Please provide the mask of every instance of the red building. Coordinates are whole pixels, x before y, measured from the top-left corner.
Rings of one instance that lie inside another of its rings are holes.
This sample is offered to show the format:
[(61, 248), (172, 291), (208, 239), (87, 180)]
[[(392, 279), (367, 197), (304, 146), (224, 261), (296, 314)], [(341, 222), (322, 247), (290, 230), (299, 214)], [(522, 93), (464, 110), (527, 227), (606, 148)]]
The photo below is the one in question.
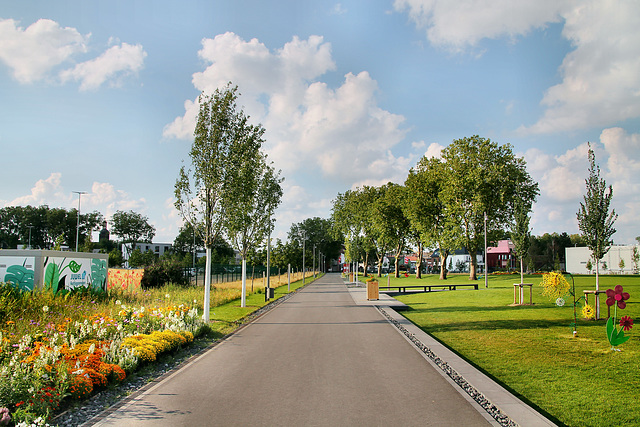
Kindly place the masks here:
[(499, 240), (497, 247), (487, 247), (487, 265), (490, 270), (501, 269), (507, 268), (508, 270), (516, 267), (515, 245), (509, 240)]

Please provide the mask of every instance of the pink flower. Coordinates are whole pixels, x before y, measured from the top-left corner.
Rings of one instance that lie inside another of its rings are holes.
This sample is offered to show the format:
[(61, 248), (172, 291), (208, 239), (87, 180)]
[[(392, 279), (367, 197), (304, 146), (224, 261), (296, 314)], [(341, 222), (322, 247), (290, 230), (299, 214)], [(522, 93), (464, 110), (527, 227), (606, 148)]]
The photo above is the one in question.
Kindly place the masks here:
[(620, 320), (620, 325), (623, 329), (625, 331), (632, 329), (633, 323), (633, 319), (632, 319), (628, 316), (623, 316)]
[(614, 290), (610, 289), (606, 290), (606, 294), (608, 298), (607, 297), (606, 303), (609, 307), (617, 303), (618, 308), (624, 309), (626, 306), (626, 302), (630, 297), (629, 293), (623, 291), (623, 287), (620, 285), (616, 285)]

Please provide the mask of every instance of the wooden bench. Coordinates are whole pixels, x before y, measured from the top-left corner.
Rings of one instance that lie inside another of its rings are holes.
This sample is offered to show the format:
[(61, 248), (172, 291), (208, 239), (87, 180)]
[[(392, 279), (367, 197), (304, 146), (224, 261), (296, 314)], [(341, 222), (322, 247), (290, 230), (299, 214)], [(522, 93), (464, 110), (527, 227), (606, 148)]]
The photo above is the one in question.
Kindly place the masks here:
[(388, 290), (397, 289), (397, 292), (402, 293), (406, 293), (408, 289), (413, 290), (422, 289), (423, 292), (432, 292), (433, 288), (447, 290), (455, 290), (459, 287), (472, 287), (476, 290), (478, 290), (478, 284), (434, 284), (432, 285), (398, 285), (388, 286), (384, 289), (380, 289), (381, 292), (388, 291)]

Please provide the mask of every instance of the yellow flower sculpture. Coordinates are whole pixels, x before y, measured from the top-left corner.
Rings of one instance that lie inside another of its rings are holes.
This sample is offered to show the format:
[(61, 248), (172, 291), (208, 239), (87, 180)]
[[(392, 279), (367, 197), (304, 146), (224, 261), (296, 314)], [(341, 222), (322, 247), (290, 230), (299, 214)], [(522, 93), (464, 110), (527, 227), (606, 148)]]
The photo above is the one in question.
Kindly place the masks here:
[(543, 295), (548, 297), (552, 300), (554, 300), (565, 295), (569, 293), (570, 285), (568, 281), (564, 277), (561, 273), (557, 272), (544, 273), (541, 284), (543, 287)]
[(588, 305), (584, 305), (582, 310), (582, 314), (585, 319), (593, 319), (595, 316), (594, 308), (592, 306)]

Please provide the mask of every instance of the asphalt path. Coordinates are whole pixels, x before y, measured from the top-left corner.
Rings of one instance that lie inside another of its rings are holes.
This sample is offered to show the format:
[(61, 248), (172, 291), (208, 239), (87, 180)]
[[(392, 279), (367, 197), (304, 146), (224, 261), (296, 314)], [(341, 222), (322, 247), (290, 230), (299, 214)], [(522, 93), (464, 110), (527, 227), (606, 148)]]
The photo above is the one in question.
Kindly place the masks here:
[(327, 274), (179, 370), (133, 398), (117, 410), (94, 424), (101, 426), (411, 426), (485, 426), (489, 424), (485, 417), (428, 362), (374, 307), (358, 306), (353, 301), (339, 274)]

